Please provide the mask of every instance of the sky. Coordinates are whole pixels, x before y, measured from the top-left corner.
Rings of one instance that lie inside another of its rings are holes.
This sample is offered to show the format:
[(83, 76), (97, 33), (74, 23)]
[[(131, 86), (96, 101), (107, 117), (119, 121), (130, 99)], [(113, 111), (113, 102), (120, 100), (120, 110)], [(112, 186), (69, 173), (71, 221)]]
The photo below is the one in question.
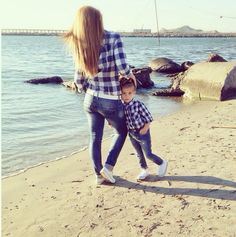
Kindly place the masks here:
[[(134, 29), (151, 29), (153, 33), (157, 31), (157, 25), (155, 13), (155, 0), (1, 0), (0, 12), (1, 26), (2, 29), (51, 29), (66, 30), (70, 28), (74, 19), (77, 9), (84, 5), (89, 5), (95, 7), (102, 12), (105, 29), (115, 31), (125, 31), (130, 32)], [(214, 30), (221, 32), (236, 32), (236, 0), (156, 0), (157, 6), (158, 24), (158, 28), (172, 29), (180, 27), (184, 25), (188, 25), (193, 28), (209, 31)]]

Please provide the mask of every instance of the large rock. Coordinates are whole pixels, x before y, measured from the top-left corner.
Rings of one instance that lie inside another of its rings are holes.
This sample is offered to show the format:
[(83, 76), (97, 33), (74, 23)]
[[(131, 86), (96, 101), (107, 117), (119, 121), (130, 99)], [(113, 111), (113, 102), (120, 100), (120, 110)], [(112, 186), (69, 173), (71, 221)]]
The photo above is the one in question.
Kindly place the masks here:
[(23, 81), (27, 83), (38, 84), (44, 84), (49, 83), (56, 84), (60, 84), (64, 81), (63, 80), (61, 77), (57, 76), (52, 76), (54, 77), (41, 78), (33, 79), (25, 81)]
[(207, 63), (208, 62), (227, 62), (227, 60), (226, 60), (222, 57), (220, 55), (211, 53), (211, 54), (208, 55)]
[(197, 63), (192, 66), (185, 72), (184, 77), (179, 87), (185, 92), (185, 96), (195, 98), (208, 98), (216, 100), (224, 100), (232, 98), (236, 98), (236, 62), (205, 62), (201, 63)]
[(166, 88), (168, 89), (157, 89), (154, 93), (153, 91), (152, 95), (157, 96), (169, 96), (178, 97), (184, 95), (184, 92), (180, 89)]
[(176, 75), (172, 74), (173, 75), (171, 78), (172, 84), (170, 88), (158, 89), (153, 93), (152, 94), (152, 95), (159, 96), (172, 96), (176, 97), (184, 95), (184, 91), (180, 89), (180, 84), (184, 76), (185, 72), (181, 72)]
[(160, 57), (153, 60), (149, 63), (149, 67), (154, 71), (162, 73), (175, 73), (183, 71), (183, 70), (181, 66), (170, 59), (164, 57)]
[(138, 68), (132, 69), (132, 71), (136, 78), (137, 82), (137, 87), (140, 88), (150, 88), (154, 86), (154, 82), (152, 81), (150, 77), (150, 73), (152, 72), (152, 69), (149, 67), (145, 68)]
[(182, 71), (185, 71), (189, 69), (194, 63), (190, 61), (186, 61), (181, 64)]
[[(132, 69), (132, 71), (136, 78), (137, 82), (137, 88), (150, 88), (154, 86), (154, 82), (152, 81), (150, 77), (150, 73), (152, 72), (151, 68), (147, 67), (145, 68), (136, 68)], [(74, 90), (76, 90), (76, 86), (73, 81), (65, 81), (61, 84), (63, 85), (67, 88)]]

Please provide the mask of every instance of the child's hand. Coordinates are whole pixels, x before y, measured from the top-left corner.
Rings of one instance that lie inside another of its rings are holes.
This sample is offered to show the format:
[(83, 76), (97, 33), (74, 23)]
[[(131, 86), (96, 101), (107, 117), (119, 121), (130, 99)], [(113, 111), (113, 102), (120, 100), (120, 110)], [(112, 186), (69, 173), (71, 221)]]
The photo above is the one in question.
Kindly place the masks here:
[(146, 134), (148, 130), (148, 128), (144, 127), (141, 129), (140, 129), (139, 133), (142, 135)]
[(150, 123), (146, 123), (143, 128), (140, 129), (139, 133), (142, 135), (146, 134), (149, 129), (149, 127)]

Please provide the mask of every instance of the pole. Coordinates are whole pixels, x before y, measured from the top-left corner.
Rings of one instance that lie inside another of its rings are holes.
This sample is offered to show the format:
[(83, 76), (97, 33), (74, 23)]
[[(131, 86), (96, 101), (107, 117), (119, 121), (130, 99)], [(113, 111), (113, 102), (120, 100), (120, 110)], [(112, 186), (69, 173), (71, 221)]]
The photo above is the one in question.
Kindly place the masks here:
[(160, 47), (160, 38), (159, 31), (158, 20), (157, 9), (157, 5), (156, 0), (154, 0), (155, 8), (156, 22), (157, 30), (158, 44)]

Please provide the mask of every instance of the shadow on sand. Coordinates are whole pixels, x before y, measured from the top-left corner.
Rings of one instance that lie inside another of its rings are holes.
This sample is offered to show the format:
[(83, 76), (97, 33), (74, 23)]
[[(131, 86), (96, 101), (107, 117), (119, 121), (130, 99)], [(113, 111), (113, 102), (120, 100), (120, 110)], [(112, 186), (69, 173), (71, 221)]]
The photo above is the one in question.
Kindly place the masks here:
[[(150, 192), (158, 194), (173, 195), (187, 195), (212, 198), (227, 200), (236, 200), (236, 182), (231, 181), (218, 178), (210, 176), (166, 176), (162, 178), (158, 178), (157, 176), (150, 175), (146, 180), (138, 183), (129, 181), (124, 179), (120, 177), (116, 177), (117, 181), (115, 186), (121, 187), (125, 187), (129, 189), (143, 190), (145, 192)], [(170, 187), (173, 185), (173, 181), (182, 182), (198, 183), (215, 185), (219, 185), (219, 188), (210, 188), (206, 189), (200, 188), (178, 188)], [(158, 187), (158, 183), (164, 181), (168, 181), (170, 188), (162, 187)], [(156, 186), (144, 185), (148, 182), (149, 183), (156, 183)], [(226, 190), (222, 188), (229, 187), (235, 188), (235, 190)]]

